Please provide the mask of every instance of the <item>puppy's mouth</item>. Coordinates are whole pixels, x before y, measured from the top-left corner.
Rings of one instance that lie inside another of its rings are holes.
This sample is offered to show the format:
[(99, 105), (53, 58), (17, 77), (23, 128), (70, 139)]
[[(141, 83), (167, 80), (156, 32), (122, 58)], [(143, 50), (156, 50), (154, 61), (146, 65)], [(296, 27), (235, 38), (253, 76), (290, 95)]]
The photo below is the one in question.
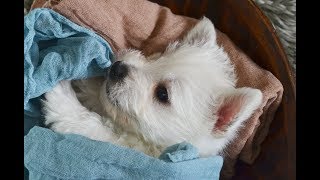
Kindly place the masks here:
[(116, 107), (119, 107), (119, 103), (117, 99), (113, 97), (112, 96), (111, 89), (110, 91), (110, 86), (108, 85), (106, 85), (105, 90), (106, 88), (105, 94), (106, 92), (106, 97), (110, 104)]
[(121, 110), (121, 106), (118, 100), (118, 97), (121, 97), (122, 92), (117, 90), (119, 89), (123, 89), (121, 88), (124, 84), (126, 79), (129, 78), (130, 78), (129, 71), (130, 70), (129, 66), (121, 61), (116, 61), (107, 69), (106, 76), (106, 80), (105, 91), (107, 100), (109, 103), (110, 104), (117, 108), (120, 108)]

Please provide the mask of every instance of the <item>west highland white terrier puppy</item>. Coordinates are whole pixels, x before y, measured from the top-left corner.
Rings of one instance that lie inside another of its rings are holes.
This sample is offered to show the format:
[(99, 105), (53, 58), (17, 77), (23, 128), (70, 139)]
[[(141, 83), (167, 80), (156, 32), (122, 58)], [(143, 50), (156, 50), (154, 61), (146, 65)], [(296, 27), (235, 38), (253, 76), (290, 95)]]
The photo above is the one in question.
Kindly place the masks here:
[(185, 141), (190, 143), (198, 148), (201, 157), (221, 154), (228, 143), (235, 138), (244, 121), (249, 118), (262, 102), (262, 94), (260, 90), (254, 89), (248, 87), (236, 88), (236, 74), (228, 56), (216, 41), (216, 34), (214, 26), (210, 20), (204, 17), (186, 35), (182, 40), (170, 43), (164, 52), (155, 54), (147, 58), (138, 50), (125, 50), (117, 56), (117, 61), (110, 67), (106, 78), (99, 77), (85, 80), (69, 81), (63, 81), (45, 95), (44, 107), (45, 123), (53, 130), (60, 133), (72, 133), (82, 135), (92, 139), (112, 143), (141, 151), (151, 156), (157, 157), (168, 146)]

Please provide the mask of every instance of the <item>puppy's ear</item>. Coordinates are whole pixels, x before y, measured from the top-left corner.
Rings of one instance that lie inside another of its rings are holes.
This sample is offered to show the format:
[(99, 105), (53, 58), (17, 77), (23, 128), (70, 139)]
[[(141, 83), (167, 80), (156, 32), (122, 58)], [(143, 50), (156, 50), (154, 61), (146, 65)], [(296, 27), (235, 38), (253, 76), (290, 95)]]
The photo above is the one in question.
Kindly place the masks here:
[(217, 117), (217, 121), (215, 123), (212, 131), (213, 135), (220, 136), (228, 136), (233, 139), (233, 135), (235, 135), (237, 131), (240, 127), (243, 122), (248, 119), (259, 106), (262, 102), (262, 95), (261, 91), (257, 89), (247, 88), (240, 88), (227, 92), (220, 96), (218, 105), (216, 113)]
[(209, 48), (215, 46), (216, 44), (216, 32), (213, 24), (208, 18), (204, 17), (188, 32), (188, 34), (183, 38), (182, 43), (183, 44), (187, 44), (192, 46), (205, 47)]

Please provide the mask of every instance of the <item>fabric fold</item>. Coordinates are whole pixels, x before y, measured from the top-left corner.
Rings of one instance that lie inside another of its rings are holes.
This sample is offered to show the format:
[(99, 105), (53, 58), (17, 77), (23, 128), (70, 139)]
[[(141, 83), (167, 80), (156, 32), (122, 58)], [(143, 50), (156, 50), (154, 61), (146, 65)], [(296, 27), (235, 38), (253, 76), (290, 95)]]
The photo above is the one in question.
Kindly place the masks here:
[[(166, 154), (171, 153), (173, 159), (179, 159), (179, 161), (164, 160), (151, 157), (137, 151), (123, 147), (117, 146), (110, 143), (104, 143), (92, 140), (82, 136), (72, 134), (64, 135), (56, 133), (48, 129), (35, 126), (24, 138), (25, 166), (30, 172), (30, 179), (55, 179), (147, 179), (219, 179), (219, 174), (224, 160), (219, 156), (215, 156), (207, 158), (200, 158), (194, 155), (193, 151), (185, 150), (189, 148), (194, 148), (191, 144), (183, 143), (168, 148), (164, 153)], [(162, 155), (159, 157), (166, 157)]]

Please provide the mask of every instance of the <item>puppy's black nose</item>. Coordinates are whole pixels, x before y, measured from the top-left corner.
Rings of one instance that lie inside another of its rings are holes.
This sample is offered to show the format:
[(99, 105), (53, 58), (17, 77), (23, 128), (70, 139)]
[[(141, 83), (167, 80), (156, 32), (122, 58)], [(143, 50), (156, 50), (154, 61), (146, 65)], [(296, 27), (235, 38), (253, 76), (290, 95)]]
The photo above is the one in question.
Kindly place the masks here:
[(110, 69), (109, 76), (110, 79), (114, 81), (119, 81), (123, 79), (127, 76), (128, 72), (128, 68), (125, 64), (120, 61), (117, 61), (113, 63)]

